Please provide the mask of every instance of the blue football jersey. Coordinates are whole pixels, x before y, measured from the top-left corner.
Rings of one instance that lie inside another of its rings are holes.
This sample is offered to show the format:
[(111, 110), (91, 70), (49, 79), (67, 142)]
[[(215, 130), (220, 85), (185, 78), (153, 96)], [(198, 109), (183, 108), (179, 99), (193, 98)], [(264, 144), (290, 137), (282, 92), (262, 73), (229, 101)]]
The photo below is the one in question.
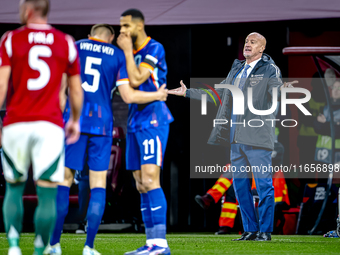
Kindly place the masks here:
[[(81, 69), (82, 86), (84, 91), (84, 97), (83, 108), (80, 120), (81, 130), (82, 133), (86, 133), (99, 135), (112, 136), (113, 124), (113, 116), (111, 103), (112, 95), (114, 88), (119, 85), (129, 83), (126, 67), (125, 57), (123, 51), (112, 45), (93, 38), (81, 40), (76, 42), (79, 54)], [(64, 113), (64, 118), (66, 122), (69, 117), (69, 104), (67, 101), (67, 106)]]
[[(133, 52), (135, 60), (137, 66), (142, 66), (149, 69), (151, 74), (149, 78), (137, 88), (141, 91), (152, 92), (157, 91), (159, 87), (166, 83), (167, 67), (165, 59), (165, 52), (162, 44), (149, 37), (146, 40), (139, 49)], [(172, 122), (173, 118), (165, 102), (157, 101), (145, 105), (141, 108), (138, 104), (129, 104), (128, 127), (128, 132), (133, 132), (150, 127), (156, 127), (168, 124)]]

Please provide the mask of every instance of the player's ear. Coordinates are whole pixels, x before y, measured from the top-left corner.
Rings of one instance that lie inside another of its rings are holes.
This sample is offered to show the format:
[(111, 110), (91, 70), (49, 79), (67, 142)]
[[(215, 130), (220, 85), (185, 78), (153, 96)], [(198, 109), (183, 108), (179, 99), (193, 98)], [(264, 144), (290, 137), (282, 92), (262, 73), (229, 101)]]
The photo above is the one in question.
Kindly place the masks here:
[(34, 11), (32, 7), (29, 5), (27, 5), (24, 12), (24, 16), (26, 20), (26, 21), (34, 15)]
[(139, 32), (140, 31), (144, 30), (144, 23), (141, 21), (140, 20), (137, 24), (137, 28)]
[(92, 35), (88, 34), (88, 38), (92, 37), (90, 36)]
[(109, 42), (111, 45), (114, 39), (115, 35), (111, 35), (109, 38)]

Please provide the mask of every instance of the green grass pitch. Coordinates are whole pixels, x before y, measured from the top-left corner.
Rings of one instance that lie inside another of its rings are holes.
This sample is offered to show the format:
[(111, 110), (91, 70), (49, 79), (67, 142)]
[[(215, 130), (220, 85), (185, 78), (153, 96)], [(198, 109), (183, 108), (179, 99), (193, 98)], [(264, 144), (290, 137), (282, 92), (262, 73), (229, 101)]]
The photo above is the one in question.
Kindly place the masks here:
[[(209, 254), (230, 254), (234, 255), (241, 254), (280, 254), (284, 255), (291, 254), (328, 254), (340, 254), (340, 238), (325, 238), (321, 236), (286, 236), (278, 235), (273, 236), (271, 242), (255, 242), (251, 241), (239, 242), (233, 242), (230, 240), (239, 236), (237, 235), (214, 236), (213, 234), (168, 234), (167, 239), (173, 255)], [(138, 247), (143, 245), (145, 241), (145, 235), (139, 234), (98, 234), (95, 241), (95, 248), (104, 255), (109, 254), (123, 254), (127, 251), (133, 250)], [(61, 239), (62, 253), (64, 255), (82, 254), (82, 250), (86, 236), (73, 234), (63, 234)], [(20, 244), (23, 255), (33, 255), (33, 244), (34, 234), (22, 234)], [(5, 234), (0, 234), (0, 254), (3, 255), (7, 254), (8, 245)]]

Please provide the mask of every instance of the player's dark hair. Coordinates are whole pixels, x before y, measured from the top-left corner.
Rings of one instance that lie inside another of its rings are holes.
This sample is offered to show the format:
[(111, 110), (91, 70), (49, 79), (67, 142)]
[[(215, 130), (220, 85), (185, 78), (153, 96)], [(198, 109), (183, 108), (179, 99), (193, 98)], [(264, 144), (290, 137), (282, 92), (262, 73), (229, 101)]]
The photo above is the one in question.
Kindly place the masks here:
[(96, 34), (96, 30), (100, 28), (105, 28), (110, 31), (111, 34), (114, 35), (115, 35), (115, 32), (112, 26), (108, 24), (104, 24), (105, 23), (101, 24), (97, 24), (93, 26), (92, 26), (90, 34), (92, 35), (90, 36), (94, 36)]
[(34, 10), (38, 12), (40, 12), (42, 17), (46, 17), (48, 15), (50, 8), (50, 4), (49, 0), (25, 0), (25, 3), (29, 3), (33, 4)]
[(131, 15), (132, 17), (132, 19), (141, 19), (144, 23), (144, 16), (142, 12), (140, 10), (136, 9), (129, 9), (125, 11), (121, 14), (122, 17)]

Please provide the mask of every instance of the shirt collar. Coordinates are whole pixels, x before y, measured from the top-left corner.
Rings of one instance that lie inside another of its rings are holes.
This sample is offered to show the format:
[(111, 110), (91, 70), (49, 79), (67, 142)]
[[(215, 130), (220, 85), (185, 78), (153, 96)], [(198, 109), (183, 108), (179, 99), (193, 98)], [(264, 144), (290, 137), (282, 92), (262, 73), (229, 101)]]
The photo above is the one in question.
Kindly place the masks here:
[(152, 37), (148, 36), (143, 43), (137, 50), (133, 50), (133, 54), (135, 54), (139, 52), (141, 50), (148, 44), (151, 39), (151, 38)]
[(27, 27), (27, 28), (39, 30), (48, 30), (52, 28), (49, 24), (42, 24), (30, 23), (26, 25)]
[(89, 37), (90, 40), (96, 41), (104, 43), (108, 43), (108, 42), (98, 38), (93, 37)]
[[(262, 59), (260, 58), (256, 60), (251, 62), (252, 63), (248, 64), (251, 68), (252, 70), (254, 68), (257, 63)], [(246, 65), (247, 65), (246, 61), (245, 64)]]

